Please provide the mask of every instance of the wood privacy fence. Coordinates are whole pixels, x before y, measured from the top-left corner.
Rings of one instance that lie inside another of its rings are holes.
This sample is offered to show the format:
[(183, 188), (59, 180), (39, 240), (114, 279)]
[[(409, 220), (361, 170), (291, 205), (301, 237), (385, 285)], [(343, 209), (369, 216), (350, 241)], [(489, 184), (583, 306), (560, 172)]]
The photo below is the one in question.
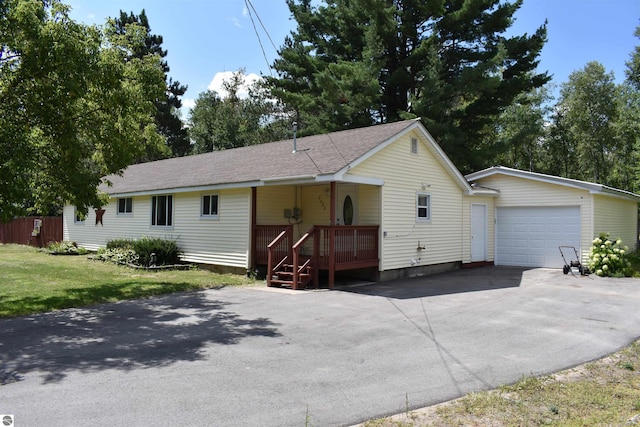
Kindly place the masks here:
[[(39, 217), (31, 217), (17, 218), (8, 223), (0, 223), (0, 243), (11, 243), (43, 247), (47, 246), (51, 242), (58, 242), (63, 240), (63, 224), (62, 217)], [(38, 225), (37, 221), (40, 221), (39, 226), (39, 232), (37, 229)]]

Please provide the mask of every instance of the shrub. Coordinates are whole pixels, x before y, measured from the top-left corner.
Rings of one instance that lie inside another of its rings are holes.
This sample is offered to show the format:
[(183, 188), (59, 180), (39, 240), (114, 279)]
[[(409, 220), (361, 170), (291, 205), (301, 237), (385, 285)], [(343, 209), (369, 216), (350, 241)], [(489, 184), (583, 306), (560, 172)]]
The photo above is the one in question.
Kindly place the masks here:
[(172, 240), (157, 238), (144, 237), (138, 240), (121, 238), (108, 241), (106, 245), (106, 249), (101, 249), (95, 259), (106, 261), (111, 261), (119, 263), (134, 264), (144, 266), (150, 265), (151, 254), (156, 253), (156, 265), (169, 265), (179, 263), (181, 253), (176, 240)]
[(630, 263), (626, 258), (626, 254), (628, 247), (622, 245), (621, 239), (611, 240), (608, 233), (600, 233), (599, 237), (593, 240), (589, 256), (589, 265), (590, 270), (599, 276), (613, 277), (632, 276), (633, 270)]
[(113, 248), (101, 248), (96, 255), (94, 259), (105, 261), (113, 262), (119, 264), (138, 264), (139, 260), (139, 257), (133, 249)]
[(167, 265), (179, 263), (181, 253), (176, 240), (172, 240), (156, 238), (144, 237), (133, 242), (133, 249), (140, 257), (139, 261), (141, 265), (149, 265), (152, 252), (156, 254), (156, 265)]
[(76, 242), (61, 241), (63, 242), (54, 242), (49, 244), (47, 248), (50, 253), (59, 254), (79, 255), (83, 255), (88, 253), (87, 249), (82, 247), (78, 247)]
[(119, 238), (121, 239), (113, 239), (106, 242), (106, 248), (109, 249), (114, 249), (118, 248), (123, 249), (133, 249), (134, 243), (135, 241), (132, 239)]

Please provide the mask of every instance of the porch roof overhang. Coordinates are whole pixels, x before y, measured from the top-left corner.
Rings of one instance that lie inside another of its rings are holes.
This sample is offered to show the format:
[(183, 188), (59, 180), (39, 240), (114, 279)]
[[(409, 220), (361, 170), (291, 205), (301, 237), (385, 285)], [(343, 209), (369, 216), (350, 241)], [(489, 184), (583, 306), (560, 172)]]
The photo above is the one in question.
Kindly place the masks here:
[(172, 194), (194, 192), (199, 192), (216, 191), (220, 190), (258, 187), (267, 186), (304, 185), (314, 185), (333, 182), (342, 183), (349, 183), (379, 186), (384, 185), (384, 179), (341, 173), (334, 174), (309, 175), (282, 177), (235, 183), (218, 184), (189, 187), (183, 187), (167, 188), (147, 191), (108, 193), (111, 198), (142, 196), (149, 196), (165, 194)]
[(304, 176), (285, 177), (279, 178), (265, 179), (261, 180), (262, 185), (308, 185), (333, 182), (342, 183), (350, 183), (371, 185), (376, 186), (380, 186), (384, 185), (384, 179), (350, 174), (343, 171), (333, 174), (323, 174)]

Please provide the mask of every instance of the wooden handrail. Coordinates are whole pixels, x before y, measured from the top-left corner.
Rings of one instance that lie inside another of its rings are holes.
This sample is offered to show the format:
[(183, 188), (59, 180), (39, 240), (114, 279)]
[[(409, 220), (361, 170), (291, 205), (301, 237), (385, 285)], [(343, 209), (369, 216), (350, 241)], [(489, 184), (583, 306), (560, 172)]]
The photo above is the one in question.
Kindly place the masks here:
[[(310, 263), (310, 259), (306, 261), (303, 266), (299, 266), (300, 260), (300, 249), (306, 242), (309, 238), (316, 235), (316, 230), (315, 225), (306, 233), (294, 244), (292, 248), (293, 254), (293, 281), (292, 288), (296, 290), (298, 286), (299, 276), (300, 272)], [(314, 250), (313, 259), (317, 256)], [(317, 286), (317, 283), (314, 283), (314, 286)], [(314, 263), (316, 266), (317, 264), (315, 261)]]
[[(289, 255), (285, 255), (274, 268), (274, 256), (275, 250), (285, 242), (292, 236), (292, 232), (291, 228), (287, 228), (280, 233), (272, 242), (267, 245), (268, 258), (267, 265), (267, 286), (271, 286), (272, 277), (277, 269), (285, 262)], [(286, 250), (287, 254), (289, 253), (289, 250)]]

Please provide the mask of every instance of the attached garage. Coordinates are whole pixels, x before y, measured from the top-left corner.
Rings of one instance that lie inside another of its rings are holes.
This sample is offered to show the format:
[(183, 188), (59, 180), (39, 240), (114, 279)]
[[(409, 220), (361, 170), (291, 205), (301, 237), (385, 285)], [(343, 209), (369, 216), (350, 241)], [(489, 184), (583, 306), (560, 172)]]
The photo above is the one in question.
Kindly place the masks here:
[(620, 239), (631, 248), (635, 248), (638, 238), (638, 206), (640, 195), (598, 184), (497, 166), (465, 176), (473, 188), (495, 191), (495, 246), (494, 263), (498, 265), (559, 268), (564, 265), (558, 246), (573, 246), (578, 250), (582, 263), (586, 261), (593, 239), (603, 232), (609, 233), (612, 238)]
[(562, 245), (580, 248), (580, 206), (568, 206), (564, 207), (500, 207), (496, 209), (496, 252), (495, 265), (538, 267), (562, 267), (563, 263), (558, 247)]

